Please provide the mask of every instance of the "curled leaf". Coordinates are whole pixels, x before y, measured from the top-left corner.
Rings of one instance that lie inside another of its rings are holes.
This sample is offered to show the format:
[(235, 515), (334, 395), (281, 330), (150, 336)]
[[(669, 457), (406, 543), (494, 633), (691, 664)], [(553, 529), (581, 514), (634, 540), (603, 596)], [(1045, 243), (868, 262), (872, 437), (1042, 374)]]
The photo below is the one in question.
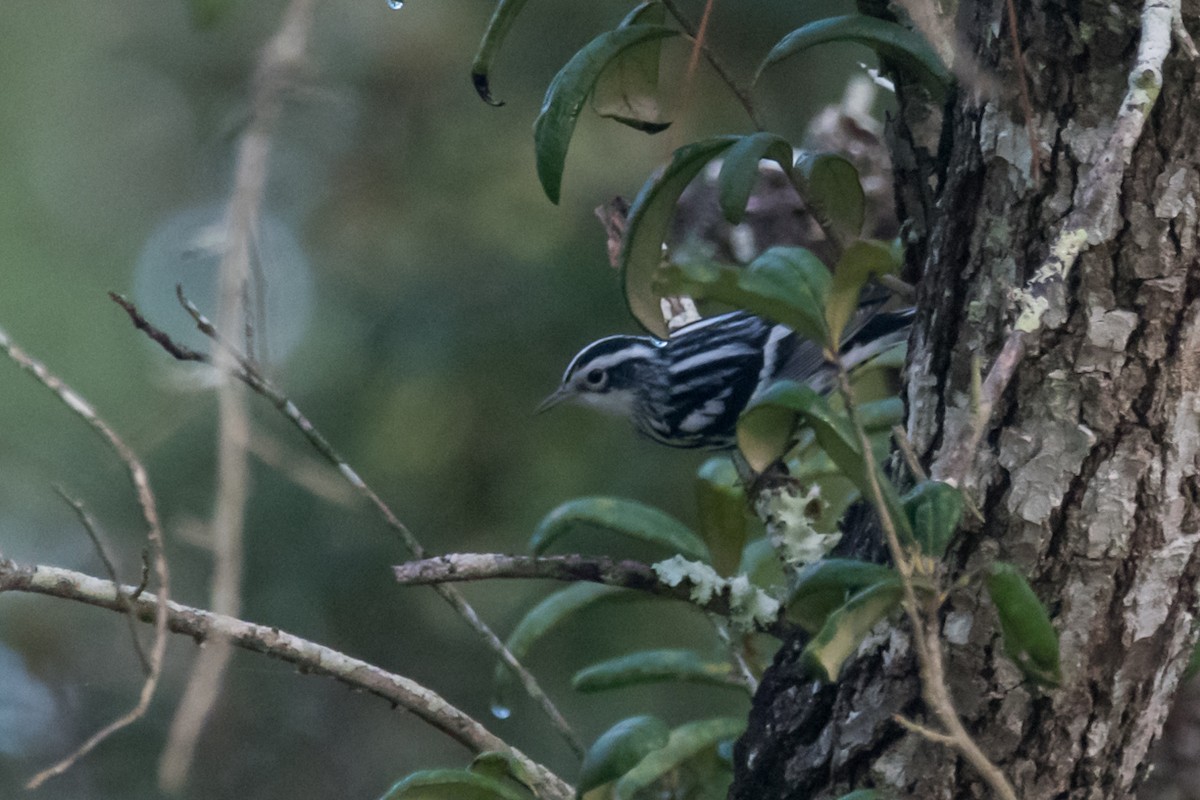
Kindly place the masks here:
[(539, 179), (548, 198), (555, 203), (559, 202), (562, 178), (568, 147), (584, 104), (593, 91), (600, 76), (613, 61), (628, 49), (636, 45), (677, 35), (674, 29), (658, 25), (632, 25), (603, 33), (579, 50), (559, 72), (549, 85), (541, 110), (534, 124), (536, 163)]
[(952, 82), (952, 77), (933, 48), (918, 34), (895, 23), (864, 15), (848, 15), (817, 20), (791, 32), (773, 47), (758, 69), (755, 83), (766, 68), (816, 45), (829, 42), (854, 42), (868, 46), (922, 83), (936, 97), (941, 97)]

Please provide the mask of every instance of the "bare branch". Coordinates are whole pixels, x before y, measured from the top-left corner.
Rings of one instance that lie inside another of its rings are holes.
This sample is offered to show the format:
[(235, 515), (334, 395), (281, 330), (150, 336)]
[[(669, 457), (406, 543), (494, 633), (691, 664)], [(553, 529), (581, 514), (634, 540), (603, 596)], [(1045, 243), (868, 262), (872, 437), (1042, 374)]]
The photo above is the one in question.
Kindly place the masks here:
[[(82, 502), (69, 496), (63, 487), (57, 485), (53, 487), (56, 493), (72, 508), (92, 543), (110, 580), (119, 585), (119, 580), (114, 563), (110, 557), (100, 535), (96, 522), (87, 511)], [(134, 650), (146, 675), (150, 674), (150, 662), (137, 633), (136, 621), (129, 613), (131, 607), (129, 598), (122, 593), (119, 599), (124, 605)], [(145, 589), (144, 584), (134, 590), (139, 593)]]
[[(267, 400), (295, 426), (317, 452), (333, 465), (354, 490), (374, 507), (389, 528), (398, 534), (404, 545), (415, 558), (424, 558), (427, 552), (411, 531), (382, 499), (342, 457), (297, 406), (246, 360), (239, 357), (237, 368), (232, 374)], [(453, 586), (435, 585), (435, 589), (476, 632), (484, 642), (518, 678), (525, 692), (538, 703), (553, 725), (575, 753), (582, 756), (583, 746), (561, 713), (541, 688), (535, 677), (515, 658), (502, 641), (481, 618)], [(224, 346), (211, 322), (180, 292), (180, 299), (202, 332)], [(147, 323), (146, 332), (159, 330)], [(168, 353), (172, 352), (171, 348), (160, 342)], [(169, 344), (171, 339), (163, 334)]]
[[(255, 253), (274, 132), (283, 107), (284, 98), (304, 66), (315, 0), (290, 0), (279, 28), (263, 49), (255, 72), (251, 119), (238, 144), (233, 187), (224, 218), (224, 241), (218, 273), (218, 319), (221, 330), (243, 330), (247, 354), (254, 351), (256, 316), (251, 309), (255, 300), (262, 310), (264, 281)], [(241, 365), (230, 349), (218, 348), (212, 361), (222, 379), (217, 386), (218, 411), (217, 482), (211, 525), (214, 569), (209, 587), (213, 611), (237, 617), (241, 608), (245, 509), (249, 493), (249, 445), (251, 429), (246, 397), (240, 385), (228, 377)], [(159, 783), (165, 791), (176, 792), (184, 786), (193, 761), (197, 742), (220, 695), (232, 649), (219, 639), (198, 656), (174, 718), (159, 766)]]
[[(305, 673), (331, 677), (348, 686), (375, 695), (418, 716), (475, 753), (490, 751), (511, 752), (536, 780), (538, 795), (546, 800), (565, 800), (574, 796), (572, 789), (560, 778), (490, 732), (484, 726), (433, 691), (405, 677), (270, 626), (261, 625), (143, 594), (133, 601), (133, 613), (144, 622), (163, 616), (166, 629), (201, 642), (221, 638), (241, 648), (297, 665)], [(74, 571), (41, 565), (24, 565), (0, 558), (0, 591), (30, 592), (79, 602), (119, 612), (123, 610), (122, 597), (128, 598), (132, 589)]]
[(137, 702), (129, 712), (113, 721), (94, 734), (66, 758), (34, 776), (26, 785), (33, 790), (50, 778), (62, 773), (111, 735), (141, 718), (145, 713), (158, 685), (167, 642), (166, 625), (170, 586), (168, 566), (165, 557), (161, 524), (155, 499), (144, 467), (134, 453), (106, 422), (98, 415), (93, 406), (40, 362), (14, 343), (4, 330), (0, 328), (0, 347), (12, 361), (32, 375), (97, 432), (127, 467), (147, 529), (150, 556), (159, 585), (159, 600), (154, 608), (155, 634), (149, 658), (150, 670), (144, 682)]

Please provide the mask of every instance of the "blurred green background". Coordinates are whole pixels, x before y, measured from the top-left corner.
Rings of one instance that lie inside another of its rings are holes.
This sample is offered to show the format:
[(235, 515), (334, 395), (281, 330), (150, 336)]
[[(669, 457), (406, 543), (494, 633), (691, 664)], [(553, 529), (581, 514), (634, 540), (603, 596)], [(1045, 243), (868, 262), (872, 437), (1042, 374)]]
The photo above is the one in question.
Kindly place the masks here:
[[(693, 473), (705, 454), (669, 450), (637, 438), (625, 424), (570, 407), (538, 418), (531, 413), (580, 346), (602, 335), (633, 330), (592, 209), (615, 194), (630, 197), (673, 147), (704, 134), (747, 131), (749, 125), (726, 91), (704, 70), (666, 133), (651, 138), (585, 114), (568, 159), (561, 206), (550, 205), (536, 183), (530, 129), (547, 82), (577, 48), (625, 15), (630, 2), (532, 3), (515, 28), (493, 74), (493, 90), (508, 105), (494, 109), (478, 100), (468, 78), (471, 57), (493, 5), (482, 0), (412, 0), (395, 12), (382, 0), (318, 3), (308, 80), (290, 96), (276, 136), (266, 208), (272, 219), (263, 258), (281, 305), (270, 309), (273, 377), (432, 551), (521, 551), (539, 518), (569, 497), (608, 493), (640, 499), (694, 524)], [(259, 48), (279, 23), (283, 2), (235, 2), (213, 27), (197, 28), (183, 0), (9, 1), (0, 28), (0, 326), (86, 396), (146, 461), (164, 515), (176, 600), (204, 606), (211, 563), (202, 542), (214, 484), (215, 401), (203, 371), (183, 369), (146, 341), (104, 293), (130, 293), (153, 319), (178, 332), (188, 326), (169, 289), (179, 279), (203, 302), (203, 274), (188, 249), (228, 195), (235, 142), (247, 119), (249, 83)], [(253, 399), (257, 447), (247, 533), (244, 618), (275, 625), (407, 675), (437, 690), (527, 752), (573, 778), (574, 758), (527, 700), (504, 722), (488, 715), (492, 658), (431, 590), (396, 588), (388, 567), (407, 557), (395, 539), (263, 400)], [(379, 701), (256, 655), (237, 652), (184, 796), (192, 798), (373, 798), (413, 768), (465, 764), (469, 755), (440, 734)], [(109, 612), (46, 598), (11, 594), (0, 598), (0, 797), (20, 797), (20, 784), (133, 704), (141, 680), (124, 620)], [(83, 424), (8, 361), (0, 363), (0, 551), (5, 557), (102, 573), (93, 549), (54, 484), (83, 500), (101, 524), (124, 580), (136, 583), (145, 535), (123, 467)], [(653, 712), (676, 724), (704, 713), (739, 713), (745, 698), (722, 689), (633, 689), (593, 696), (574, 695), (567, 680), (580, 665), (639, 647), (716, 642), (703, 617), (667, 604), (637, 604), (585, 616), (536, 651), (530, 663), (586, 741), (630, 713)], [(148, 718), (120, 733), (41, 792), (52, 798), (152, 798), (160, 749), (197, 646), (174, 636), (166, 676)], [(834, 47), (783, 64), (765, 79), (757, 98), (772, 128), (798, 141), (813, 110), (836, 99), (860, 52)], [(724, 0), (711, 22), (711, 40), (738, 74), (746, 77), (773, 42), (804, 21), (838, 11), (834, 5)], [(502, 636), (550, 586), (506, 582), (465, 588)], [(665, 64), (678, 71), (687, 57), (681, 44)], [(682, 4), (697, 19), (702, 3)]]

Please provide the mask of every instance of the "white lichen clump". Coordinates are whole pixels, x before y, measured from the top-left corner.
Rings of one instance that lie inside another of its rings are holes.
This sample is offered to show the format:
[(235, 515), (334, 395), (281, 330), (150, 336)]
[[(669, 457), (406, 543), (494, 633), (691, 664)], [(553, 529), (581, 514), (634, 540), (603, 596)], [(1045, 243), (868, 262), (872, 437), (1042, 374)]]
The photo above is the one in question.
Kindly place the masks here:
[(656, 563), (652, 567), (661, 582), (670, 587), (678, 587), (686, 582), (690, 587), (689, 596), (692, 601), (700, 605), (706, 605), (716, 597), (724, 596), (728, 598), (730, 609), (730, 621), (736, 629), (748, 631), (765, 627), (776, 621), (780, 610), (780, 603), (764, 591), (752, 585), (746, 575), (739, 575), (729, 579), (722, 578), (711, 566), (676, 555), (670, 559)]

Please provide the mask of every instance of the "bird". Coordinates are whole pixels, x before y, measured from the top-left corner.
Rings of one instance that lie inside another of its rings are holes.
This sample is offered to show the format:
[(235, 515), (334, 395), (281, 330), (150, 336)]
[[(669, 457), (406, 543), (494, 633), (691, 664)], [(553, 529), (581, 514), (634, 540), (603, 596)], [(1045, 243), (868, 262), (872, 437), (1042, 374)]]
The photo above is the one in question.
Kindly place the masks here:
[[(630, 335), (606, 336), (586, 346), (568, 364), (559, 387), (538, 406), (539, 413), (569, 401), (630, 419), (637, 431), (659, 443), (678, 448), (728, 449), (736, 445), (736, 423), (743, 410), (773, 383), (785, 379), (801, 381), (822, 394), (833, 388), (836, 373), (819, 346), (786, 326), (741, 310), (697, 320), (675, 331), (667, 339)], [(877, 304), (861, 306), (843, 338), (840, 360), (849, 370), (906, 340), (915, 310), (884, 311)]]

